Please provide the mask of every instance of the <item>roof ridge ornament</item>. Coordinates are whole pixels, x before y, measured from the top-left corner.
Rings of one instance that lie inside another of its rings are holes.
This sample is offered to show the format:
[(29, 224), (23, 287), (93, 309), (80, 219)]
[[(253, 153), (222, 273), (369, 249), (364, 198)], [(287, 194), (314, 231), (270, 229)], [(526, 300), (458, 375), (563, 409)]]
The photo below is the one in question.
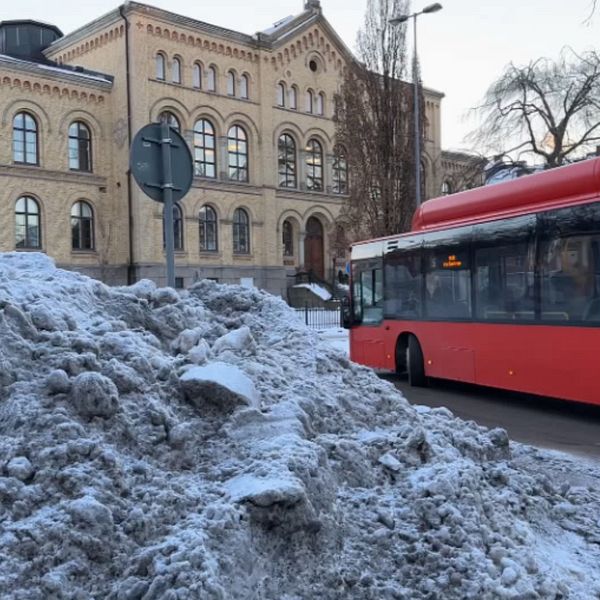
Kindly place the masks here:
[(312, 10), (316, 12), (320, 12), (321, 10), (321, 5), (320, 0), (305, 0), (304, 8), (305, 12), (307, 10)]

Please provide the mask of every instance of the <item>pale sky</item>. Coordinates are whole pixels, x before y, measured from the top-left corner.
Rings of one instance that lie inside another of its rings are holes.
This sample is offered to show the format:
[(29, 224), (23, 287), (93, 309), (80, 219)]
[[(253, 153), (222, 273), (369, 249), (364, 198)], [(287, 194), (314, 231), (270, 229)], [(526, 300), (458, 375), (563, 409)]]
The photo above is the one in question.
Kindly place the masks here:
[[(418, 51), (424, 85), (446, 93), (442, 105), (442, 145), (444, 149), (469, 149), (462, 139), (476, 123), (464, 118), (468, 110), (479, 102), (489, 85), (510, 61), (521, 64), (542, 56), (556, 58), (563, 46), (569, 45), (579, 52), (591, 49), (600, 50), (600, 6), (591, 23), (585, 23), (593, 0), (440, 0), (445, 7), (439, 12), (418, 17)], [(199, 20), (249, 34), (266, 29), (276, 21), (303, 10), (303, 0), (255, 0), (244, 2), (238, 0), (200, 1), (184, 0), (153, 0), (146, 3)], [(118, 0), (15, 0), (1, 0), (0, 20), (19, 19), (35, 19), (53, 23), (66, 34), (119, 6)], [(367, 0), (321, 0), (324, 15), (348, 46), (354, 51), (356, 34), (364, 18)], [(412, 8), (419, 11), (432, 0), (413, 0)], [(408, 46), (412, 53), (412, 38)]]

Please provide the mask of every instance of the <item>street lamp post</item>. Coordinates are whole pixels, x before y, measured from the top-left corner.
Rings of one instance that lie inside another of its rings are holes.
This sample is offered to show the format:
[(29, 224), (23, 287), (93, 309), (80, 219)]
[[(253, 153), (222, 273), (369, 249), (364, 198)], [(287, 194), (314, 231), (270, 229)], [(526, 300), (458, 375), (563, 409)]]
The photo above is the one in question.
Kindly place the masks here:
[(416, 200), (417, 209), (421, 204), (421, 159), (420, 136), (419, 93), (418, 59), (417, 54), (417, 19), (418, 15), (436, 12), (442, 9), (442, 5), (438, 3), (434, 3), (425, 7), (422, 11), (413, 13), (409, 15), (403, 15), (390, 19), (389, 24), (396, 25), (406, 22), (412, 17), (414, 26), (413, 31), (414, 46), (413, 55), (413, 68), (414, 104), (414, 136), (415, 166)]

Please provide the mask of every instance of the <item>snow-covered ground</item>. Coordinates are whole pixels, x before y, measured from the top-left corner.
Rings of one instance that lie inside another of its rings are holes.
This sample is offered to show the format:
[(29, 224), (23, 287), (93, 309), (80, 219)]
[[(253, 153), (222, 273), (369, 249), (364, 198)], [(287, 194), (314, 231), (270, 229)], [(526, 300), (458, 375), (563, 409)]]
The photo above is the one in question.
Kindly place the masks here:
[(110, 288), (74, 273), (57, 270), (43, 254), (0, 254), (0, 597), (19, 600), (64, 598), (124, 600), (229, 599), (295, 600), (306, 599), (590, 599), (600, 597), (600, 476), (595, 465), (510, 443), (503, 429), (489, 430), (454, 418), (448, 410), (411, 407), (396, 389), (303, 326), (283, 301), (256, 290), (202, 281), (185, 292), (157, 288), (146, 280), (128, 288)]

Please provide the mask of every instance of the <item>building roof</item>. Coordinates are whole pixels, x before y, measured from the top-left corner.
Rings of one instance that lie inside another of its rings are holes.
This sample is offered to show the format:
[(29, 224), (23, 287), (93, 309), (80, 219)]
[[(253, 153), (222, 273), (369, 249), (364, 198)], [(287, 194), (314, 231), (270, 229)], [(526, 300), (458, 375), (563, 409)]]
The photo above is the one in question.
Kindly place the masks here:
[(17, 25), (35, 25), (44, 27), (44, 28), (53, 30), (59, 37), (63, 36), (62, 31), (58, 27), (53, 24), (42, 21), (29, 19), (17, 19), (15, 20), (8, 20), (0, 21), (0, 28), (4, 26)]
[(253, 35), (246, 34), (181, 15), (150, 5), (133, 1), (129, 1), (57, 40), (46, 51), (51, 54), (75, 43), (98, 31), (122, 18), (121, 14), (128, 14), (134, 12), (143, 13), (155, 19), (178, 25), (257, 48), (274, 49), (281, 44), (286, 43), (289, 37), (317, 23), (321, 25), (342, 54), (348, 58), (353, 58), (352, 53), (328, 22), (322, 15), (320, 5), (316, 0), (312, 0), (306, 4), (305, 10), (297, 15), (291, 15), (277, 22), (272, 26)]
[(81, 67), (64, 65), (58, 65), (34, 62), (16, 58), (11, 56), (0, 54), (0, 69), (4, 68), (26, 72), (40, 76), (59, 79), (83, 85), (90, 85), (107, 89), (112, 88), (114, 78), (110, 75), (88, 70)]

